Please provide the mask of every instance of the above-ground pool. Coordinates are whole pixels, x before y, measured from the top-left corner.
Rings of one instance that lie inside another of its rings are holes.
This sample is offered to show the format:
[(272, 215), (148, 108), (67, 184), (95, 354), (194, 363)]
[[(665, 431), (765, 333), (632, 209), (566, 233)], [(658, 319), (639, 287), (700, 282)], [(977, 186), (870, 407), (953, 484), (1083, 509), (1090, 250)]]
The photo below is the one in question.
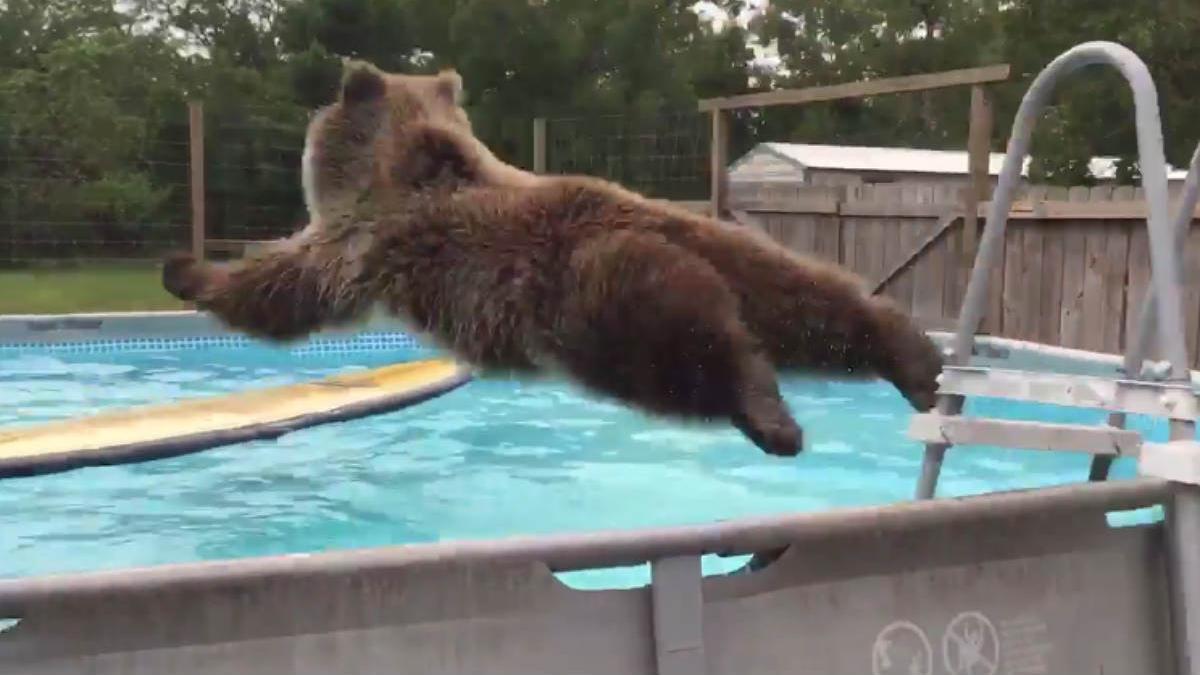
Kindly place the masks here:
[[(912, 498), (923, 449), (906, 435), (911, 409), (888, 383), (849, 384), (789, 379), (783, 392), (805, 430), (807, 450), (797, 458), (767, 457), (731, 428), (692, 426), (652, 419), (556, 382), (477, 380), (438, 398), (398, 412), (305, 430), (275, 440), (246, 443), (163, 460), (0, 481), (0, 577), (18, 577), (191, 561), (437, 541), (708, 522), (746, 516), (888, 503)], [(339, 351), (288, 350), (251, 344), (175, 345), (151, 341), (103, 348), (0, 347), (0, 427), (66, 418), (118, 407), (182, 399), (319, 378), (336, 372), (432, 356), (430, 352), (395, 344)], [(1085, 480), (1090, 456), (998, 449), (963, 448), (950, 451), (939, 488), (942, 497)], [(991, 400), (972, 400), (964, 414), (1099, 423), (1104, 412)], [(641, 568), (568, 574), (563, 579), (578, 586), (616, 586), (645, 582), (648, 572)], [(1130, 425), (1165, 440), (1165, 424), (1133, 418)], [(707, 572), (732, 570), (745, 558), (706, 560)], [(1135, 468), (1125, 460), (1115, 466), (1114, 479), (1131, 475)]]

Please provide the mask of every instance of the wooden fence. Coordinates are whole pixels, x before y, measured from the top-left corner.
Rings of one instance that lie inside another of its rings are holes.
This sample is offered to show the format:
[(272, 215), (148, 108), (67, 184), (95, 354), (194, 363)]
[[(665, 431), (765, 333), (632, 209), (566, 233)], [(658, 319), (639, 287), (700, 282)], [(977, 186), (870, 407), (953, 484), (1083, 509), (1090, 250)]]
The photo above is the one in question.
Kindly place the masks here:
[[(991, 270), (988, 307), (981, 332), (1050, 344), (1111, 353), (1123, 353), (1150, 282), (1144, 202), (1140, 190), (1127, 187), (1034, 188), (1024, 188), (1010, 213), (1002, 260)], [(952, 330), (973, 261), (963, 250), (963, 188), (919, 185), (882, 185), (845, 188), (822, 188), (783, 184), (731, 184), (730, 207), (742, 222), (761, 228), (792, 250), (835, 261), (868, 279), (868, 284), (906, 306), (925, 326)], [(1193, 226), (1182, 262), (1186, 280), (1183, 296), (1187, 342), (1193, 365), (1200, 365), (1197, 335), (1200, 324), (1200, 280), (1195, 272), (1200, 263), (1200, 231)], [(989, 204), (979, 206), (980, 228)]]

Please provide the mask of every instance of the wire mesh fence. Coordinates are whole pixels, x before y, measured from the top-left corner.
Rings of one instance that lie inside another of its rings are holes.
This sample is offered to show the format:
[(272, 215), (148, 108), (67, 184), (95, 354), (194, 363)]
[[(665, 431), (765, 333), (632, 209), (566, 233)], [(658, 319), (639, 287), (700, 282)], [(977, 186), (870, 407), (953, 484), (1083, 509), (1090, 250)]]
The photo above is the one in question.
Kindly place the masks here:
[[(11, 268), (51, 263), (118, 263), (155, 261), (168, 251), (192, 248), (194, 227), (202, 225), (205, 239), (256, 241), (286, 236), (306, 223), (299, 169), (308, 112), (295, 106), (201, 108), (199, 131), (203, 149), (202, 173), (194, 177), (191, 168), (193, 126), (187, 102), (180, 100), (152, 119), (134, 120), (143, 124), (134, 137), (91, 137), (86, 134), (34, 134), (18, 120), (0, 117), (0, 265)], [(193, 195), (202, 194), (205, 212), (199, 223), (192, 210)]]
[(50, 260), (78, 259), (117, 260), (142, 259), (188, 238), (188, 130), (185, 107), (180, 107), (180, 114), (163, 117), (150, 126), (136, 119), (98, 120), (72, 120), (74, 128), (55, 129), (55, 124), (32, 125), (17, 115), (0, 116), (0, 264), (11, 266)]
[[(297, 107), (205, 106), (202, 113), (203, 181), (200, 188), (191, 173), (190, 125), (187, 101), (178, 100), (157, 112), (153, 120), (126, 119), (137, 131), (122, 131), (112, 124), (111, 132), (46, 134), (54, 125), (41, 125), (36, 129), (0, 114), (0, 267), (21, 267), (50, 262), (154, 262), (170, 250), (190, 249), (193, 239), (192, 192), (203, 191), (203, 235), (208, 241), (247, 242), (286, 237), (306, 223), (300, 172), (305, 130), (311, 112)], [(546, 122), (545, 165), (549, 173), (572, 173), (601, 176), (655, 197), (670, 199), (706, 199), (709, 185), (708, 117), (694, 111), (668, 111), (656, 114), (553, 117)], [(476, 133), (504, 160), (528, 168), (534, 167), (534, 120), (511, 118), (476, 124)]]
[(550, 173), (584, 174), (606, 178), (655, 198), (681, 200), (699, 200), (708, 198), (710, 169), (708, 116), (693, 111), (666, 111), (651, 115), (604, 115), (548, 118), (546, 122), (546, 166)]
[(208, 239), (242, 241), (259, 241), (285, 237), (304, 226), (307, 218), (301, 183), (301, 159), (308, 113), (299, 109), (282, 114), (271, 110), (251, 108), (223, 114), (210, 113), (205, 115), (205, 234)]

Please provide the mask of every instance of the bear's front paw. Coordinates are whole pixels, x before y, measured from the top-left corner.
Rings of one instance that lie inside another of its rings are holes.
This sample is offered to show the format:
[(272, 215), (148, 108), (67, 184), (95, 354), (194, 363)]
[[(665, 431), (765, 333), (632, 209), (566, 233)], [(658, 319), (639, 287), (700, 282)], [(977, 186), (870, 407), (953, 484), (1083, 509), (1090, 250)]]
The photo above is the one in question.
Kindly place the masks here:
[(186, 301), (192, 301), (198, 296), (203, 287), (203, 278), (198, 269), (197, 260), (189, 253), (176, 253), (171, 255), (164, 261), (162, 273), (162, 282), (164, 289), (179, 299)]
[(803, 433), (801, 428), (789, 418), (771, 426), (759, 430), (760, 434), (759, 447), (765, 452), (774, 456), (789, 457), (798, 455), (803, 449)]
[(924, 386), (911, 388), (901, 391), (904, 397), (917, 412), (927, 412), (934, 408), (937, 402), (938, 387), (936, 383), (932, 386)]
[(733, 423), (748, 439), (764, 452), (771, 455), (789, 457), (798, 455), (803, 449), (803, 434), (802, 429), (780, 404), (772, 401), (765, 405), (754, 407), (742, 414), (733, 416)]

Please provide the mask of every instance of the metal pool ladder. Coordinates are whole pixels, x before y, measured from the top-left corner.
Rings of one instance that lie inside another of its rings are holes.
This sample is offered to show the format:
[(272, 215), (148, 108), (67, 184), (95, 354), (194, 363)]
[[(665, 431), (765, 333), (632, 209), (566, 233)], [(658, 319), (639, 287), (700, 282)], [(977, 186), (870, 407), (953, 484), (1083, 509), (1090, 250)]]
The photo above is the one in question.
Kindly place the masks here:
[[(1113, 460), (1120, 456), (1137, 457), (1139, 474), (1173, 482), (1173, 495), (1166, 503), (1172, 622), (1179, 631), (1178, 672), (1196, 672), (1200, 651), (1200, 511), (1200, 445), (1196, 440), (1197, 396), (1191, 381), (1181, 301), (1182, 273), (1179, 251), (1184, 249), (1200, 189), (1200, 145), (1196, 150), (1173, 219), (1168, 212), (1167, 174), (1156, 89), (1145, 64), (1128, 48), (1109, 42), (1087, 42), (1065, 52), (1044, 68), (1026, 92), (1015, 118), (1005, 158), (955, 332), (949, 345), (935, 411), (913, 416), (909, 436), (926, 444), (916, 497), (921, 500), (933, 498), (945, 453), (951, 445), (984, 445), (1093, 454), (1090, 481), (1104, 481)], [(973, 367), (968, 364), (985, 307), (990, 270), (1002, 249), (1007, 219), (1036, 121), (1059, 79), (1089, 65), (1110, 65), (1123, 75), (1133, 92), (1139, 159), (1148, 211), (1148, 232), (1152, 282), (1117, 378)], [(982, 396), (1109, 411), (1105, 425), (1065, 424), (962, 416), (967, 396)], [(1167, 418), (1170, 438), (1165, 444), (1151, 443), (1125, 426), (1127, 413)], [(1155, 336), (1170, 368), (1164, 376), (1152, 374), (1143, 366)]]

